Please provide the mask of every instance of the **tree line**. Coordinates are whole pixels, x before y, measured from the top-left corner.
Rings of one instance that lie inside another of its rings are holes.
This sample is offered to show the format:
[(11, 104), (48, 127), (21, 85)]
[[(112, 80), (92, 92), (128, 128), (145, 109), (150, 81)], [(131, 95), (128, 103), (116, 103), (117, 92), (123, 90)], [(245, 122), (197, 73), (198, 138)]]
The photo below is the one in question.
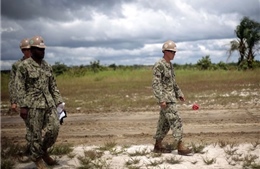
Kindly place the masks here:
[[(57, 62), (52, 66), (54, 72), (57, 76), (66, 73), (73, 76), (80, 76), (84, 75), (89, 72), (96, 73), (103, 71), (114, 70), (112, 71), (121, 70), (128, 70), (147, 69), (151, 69), (153, 65), (118, 65), (114, 64), (108, 65), (101, 65), (99, 60), (91, 62), (87, 65), (73, 66), (69, 67), (64, 64)], [(203, 71), (204, 70), (224, 70), (228, 71), (229, 70), (247, 70), (249, 69), (247, 65), (247, 64), (238, 67), (236, 62), (230, 63), (226, 63), (222, 62), (216, 63), (212, 63), (209, 55), (203, 57), (195, 64), (180, 64), (174, 63), (174, 69), (177, 70), (183, 69), (184, 70), (199, 70)], [(254, 69), (259, 68), (260, 68), (260, 61), (255, 60), (253, 65)]]
[[(255, 60), (255, 57), (258, 53), (260, 49), (260, 23), (251, 19), (248, 17), (243, 17), (240, 22), (237, 26), (234, 32), (237, 38), (230, 42), (230, 48), (227, 50), (228, 54), (227, 61), (231, 57), (233, 53), (237, 51), (239, 54), (238, 63), (228, 63), (220, 62), (216, 64), (212, 63), (209, 55), (203, 57), (195, 64), (188, 64), (182, 65), (174, 64), (175, 69), (187, 69), (210, 70), (217, 70), (219, 69), (228, 70), (232, 69), (243, 70), (258, 68), (260, 67), (260, 62)], [(95, 73), (106, 70), (110, 69), (114, 70), (121, 69), (137, 69), (145, 66), (140, 65), (126, 66), (112, 64), (108, 66), (101, 65), (99, 60), (91, 62), (90, 61), (90, 65), (85, 65), (70, 67), (60, 63), (55, 63), (53, 69), (56, 75), (60, 75), (69, 70), (73, 72), (81, 74), (85, 71), (91, 71)]]

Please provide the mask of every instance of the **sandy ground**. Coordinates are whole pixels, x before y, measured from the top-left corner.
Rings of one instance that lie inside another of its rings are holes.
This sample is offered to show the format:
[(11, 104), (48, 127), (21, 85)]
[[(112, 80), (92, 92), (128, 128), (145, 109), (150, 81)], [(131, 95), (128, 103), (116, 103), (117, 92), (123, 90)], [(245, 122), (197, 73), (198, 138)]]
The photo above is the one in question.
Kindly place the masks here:
[[(116, 142), (118, 146), (131, 146), (136, 145), (149, 147), (147, 148), (152, 150), (154, 141), (153, 136), (155, 131), (158, 118), (158, 112), (144, 111), (142, 112), (125, 112), (105, 113), (85, 114), (81, 113), (75, 114), (68, 114), (68, 116), (61, 127), (57, 143), (73, 143), (75, 148), (92, 146), (101, 146), (110, 141)], [(193, 143), (204, 143), (213, 144), (219, 141), (223, 141), (234, 142), (241, 145), (248, 143), (248, 144), (256, 142), (260, 140), (260, 107), (251, 107), (253, 108), (220, 109), (216, 110), (208, 109), (193, 110), (187, 109), (180, 109), (179, 111), (182, 118), (184, 129), (184, 142), (188, 144)], [(16, 116), (1, 116), (1, 139), (10, 138), (15, 142), (24, 142), (25, 128), (24, 123), (18, 115)], [(170, 131), (164, 141), (169, 143), (173, 140)], [(18, 166), (18, 168), (33, 168), (33, 164), (29, 164), (26, 166)], [(260, 148), (258, 145), (257, 154)], [(192, 168), (197, 168), (193, 166)]]
[[(247, 168), (244, 166), (249, 166), (245, 159), (253, 159), (253, 164), (258, 165), (258, 169), (260, 165), (260, 144), (256, 147), (252, 144), (246, 143), (237, 144), (235, 145), (222, 147), (213, 144), (207, 145), (205, 147), (201, 153), (195, 153), (188, 156), (182, 156), (178, 155), (176, 150), (166, 154), (162, 154), (158, 156), (152, 152), (153, 148), (153, 145), (133, 145), (127, 148), (119, 146), (115, 147), (112, 151), (104, 151), (101, 157), (92, 161), (87, 168), (92, 169), (123, 169), (127, 168), (150, 169), (238, 169)], [(51, 168), (55, 169), (75, 169), (78, 167), (82, 166), (77, 157), (85, 157), (84, 152), (101, 152), (98, 146), (90, 146), (82, 145), (74, 148), (74, 150), (72, 153), (76, 155), (72, 159), (67, 156), (55, 157), (60, 164)], [(35, 169), (34, 163), (31, 162), (27, 163), (21, 163), (16, 165), (16, 169)], [(171, 164), (168, 160), (172, 161), (171, 158), (180, 162), (179, 164)], [(137, 153), (135, 152), (146, 152), (141, 155), (132, 155)], [(229, 154), (229, 152), (234, 152), (234, 154)], [(212, 160), (212, 163), (206, 163)], [(240, 159), (242, 160), (235, 160)]]
[[(68, 114), (68, 117), (64, 119), (64, 123), (61, 127), (57, 143), (69, 142), (75, 145), (79, 144), (100, 145), (104, 144), (107, 141), (114, 141), (120, 145), (145, 144), (154, 144), (153, 136), (155, 132), (158, 118), (158, 112), (148, 112), (118, 112), (114, 113), (76, 114)], [(194, 111), (195, 110), (179, 110), (183, 122), (184, 132), (184, 142), (202, 142), (213, 143), (220, 140), (228, 140), (231, 142), (235, 141), (239, 143), (250, 142), (260, 140), (260, 110), (259, 106), (254, 108), (227, 109), (209, 110), (202, 109)], [(25, 130), (24, 123), (18, 115), (16, 116), (1, 116), (1, 138), (11, 138), (15, 143), (16, 141), (23, 142), (24, 140)], [(166, 143), (172, 141), (171, 130), (165, 139)]]

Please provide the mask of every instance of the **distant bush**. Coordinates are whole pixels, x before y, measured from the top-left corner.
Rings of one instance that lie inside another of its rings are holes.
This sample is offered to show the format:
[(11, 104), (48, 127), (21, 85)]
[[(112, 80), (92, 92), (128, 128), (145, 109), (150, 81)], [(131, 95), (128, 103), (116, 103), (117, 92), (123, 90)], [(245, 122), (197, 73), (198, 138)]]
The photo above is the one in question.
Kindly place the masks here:
[(219, 69), (228, 70), (227, 64), (223, 62), (219, 62), (217, 65), (218, 70)]
[(67, 71), (69, 68), (64, 64), (57, 62), (52, 66), (53, 71), (56, 76), (60, 75)]
[(201, 59), (197, 62), (197, 66), (198, 66), (200, 70), (209, 70), (212, 66), (211, 60), (209, 55), (208, 55), (204, 57), (201, 58), (203, 59)]

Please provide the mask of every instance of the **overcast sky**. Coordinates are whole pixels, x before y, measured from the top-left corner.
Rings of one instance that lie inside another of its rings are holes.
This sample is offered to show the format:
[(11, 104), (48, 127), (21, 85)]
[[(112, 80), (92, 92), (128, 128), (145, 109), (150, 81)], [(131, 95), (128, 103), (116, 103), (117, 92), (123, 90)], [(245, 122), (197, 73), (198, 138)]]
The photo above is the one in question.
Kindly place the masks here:
[[(74, 65), (88, 65), (92, 61), (99, 60), (101, 65), (108, 65), (112, 64), (121, 65), (132, 65), (137, 64), (152, 65), (163, 56), (161, 50), (163, 42), (170, 39), (176, 42), (178, 51), (173, 62), (178, 64), (195, 63), (204, 56), (209, 55), (213, 63), (226, 62), (227, 58), (227, 51), (230, 41), (236, 38), (234, 31), (236, 27), (244, 16), (248, 16), (251, 19), (260, 22), (260, 0), (159, 0), (47, 0), (1, 0), (1, 70), (9, 69), (14, 62), (23, 56), (19, 48), (20, 41), (24, 38), (30, 38), (35, 35), (39, 35), (43, 37), (47, 47), (45, 51), (45, 60), (51, 64), (58, 62), (63, 63), (69, 66)], [(230, 62), (238, 60), (238, 55), (234, 53), (229, 61)], [(255, 60), (260, 60), (259, 53)]]

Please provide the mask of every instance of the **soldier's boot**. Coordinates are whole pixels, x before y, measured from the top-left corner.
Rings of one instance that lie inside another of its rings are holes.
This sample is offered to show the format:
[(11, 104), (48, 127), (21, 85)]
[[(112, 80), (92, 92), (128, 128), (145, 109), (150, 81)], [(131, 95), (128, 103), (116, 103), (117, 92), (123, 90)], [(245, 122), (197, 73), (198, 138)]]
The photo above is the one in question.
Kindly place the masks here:
[(30, 157), (30, 148), (28, 145), (26, 146), (24, 151), (20, 151), (18, 154), (18, 160), (21, 162), (29, 162), (30, 160), (29, 155)]
[(158, 140), (156, 140), (154, 147), (154, 148), (153, 152), (156, 153), (169, 153), (172, 151), (170, 150), (165, 148), (162, 144), (162, 139)]
[(45, 152), (43, 156), (42, 157), (42, 158), (46, 164), (50, 166), (57, 165), (58, 165), (58, 162), (52, 158), (51, 158), (47, 152)]
[(42, 159), (43, 158), (39, 158), (35, 161), (34, 162), (37, 167), (37, 169), (48, 169)]
[(179, 143), (178, 141), (178, 154), (181, 155), (187, 155), (191, 153), (192, 153), (192, 149), (187, 148), (181, 140)]

